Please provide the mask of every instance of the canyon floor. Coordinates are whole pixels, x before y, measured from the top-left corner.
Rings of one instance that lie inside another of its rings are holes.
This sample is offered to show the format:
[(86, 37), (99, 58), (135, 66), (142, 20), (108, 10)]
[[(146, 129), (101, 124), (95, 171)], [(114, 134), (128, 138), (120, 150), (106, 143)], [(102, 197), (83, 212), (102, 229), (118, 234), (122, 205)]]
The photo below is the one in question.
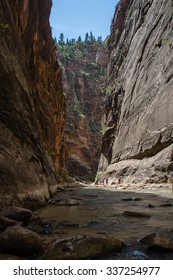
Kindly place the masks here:
[(125, 249), (120, 253), (112, 254), (105, 258), (116, 259), (173, 259), (173, 253), (154, 250), (147, 251), (145, 246), (141, 245), (138, 241), (148, 235), (159, 232), (161, 230), (173, 230), (172, 222), (173, 212), (173, 198), (172, 189), (170, 184), (150, 185), (115, 185), (111, 186), (107, 185), (82, 185), (73, 184), (71, 185), (65, 185), (59, 188), (56, 194), (52, 199), (47, 206), (36, 211), (34, 215), (41, 220), (40, 225), (36, 224), (31, 224), (32, 229), (40, 233), (46, 246), (58, 239), (71, 237), (73, 236), (88, 235), (96, 237), (103, 236), (113, 236), (124, 241), (126, 245)]

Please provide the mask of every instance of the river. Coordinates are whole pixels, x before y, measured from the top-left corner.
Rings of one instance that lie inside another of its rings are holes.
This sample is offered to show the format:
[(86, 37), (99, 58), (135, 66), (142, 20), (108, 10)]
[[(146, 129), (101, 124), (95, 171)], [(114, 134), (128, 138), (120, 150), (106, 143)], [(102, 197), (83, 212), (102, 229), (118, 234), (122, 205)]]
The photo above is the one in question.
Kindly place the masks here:
[[(138, 240), (151, 233), (155, 233), (161, 229), (173, 229), (173, 197), (171, 189), (169, 185), (159, 186), (151, 186), (142, 188), (135, 186), (99, 186), (91, 185), (83, 187), (66, 187), (58, 192), (52, 200), (50, 204), (38, 210), (35, 214), (40, 217), (44, 228), (41, 233), (45, 243), (48, 244), (57, 239), (79, 235), (90, 235), (94, 236), (103, 235), (112, 235), (124, 241), (127, 245), (122, 253), (109, 256), (108, 259), (173, 259), (173, 253), (148, 252), (145, 247), (139, 244)], [(130, 211), (149, 214), (151, 217), (129, 217), (122, 214), (126, 211)]]

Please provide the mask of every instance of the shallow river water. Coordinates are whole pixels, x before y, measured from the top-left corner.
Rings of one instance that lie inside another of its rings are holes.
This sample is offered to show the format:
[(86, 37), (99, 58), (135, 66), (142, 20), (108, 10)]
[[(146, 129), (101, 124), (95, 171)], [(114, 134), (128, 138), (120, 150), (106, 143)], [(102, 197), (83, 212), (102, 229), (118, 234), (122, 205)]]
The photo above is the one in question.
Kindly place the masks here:
[[(145, 248), (140, 245), (138, 241), (141, 238), (151, 233), (155, 233), (161, 229), (173, 229), (173, 195), (170, 187), (164, 188), (156, 188), (142, 189), (132, 188), (128, 189), (113, 187), (90, 186), (86, 187), (66, 188), (65, 191), (58, 192), (51, 202), (56, 204), (50, 204), (45, 207), (38, 210), (37, 213), (44, 223), (45, 229), (43, 235), (45, 243), (49, 243), (54, 240), (81, 234), (95, 236), (102, 235), (112, 235), (120, 239), (124, 240), (127, 245), (123, 252), (109, 257), (113, 259), (173, 259), (173, 254), (171, 253), (164, 254), (159, 252), (146, 252)], [(132, 211), (146, 213), (150, 214), (151, 217), (130, 217), (122, 215), (126, 211)], [(77, 204), (72, 206), (66, 205), (62, 205), (64, 201), (66, 202), (70, 200), (72, 203)]]

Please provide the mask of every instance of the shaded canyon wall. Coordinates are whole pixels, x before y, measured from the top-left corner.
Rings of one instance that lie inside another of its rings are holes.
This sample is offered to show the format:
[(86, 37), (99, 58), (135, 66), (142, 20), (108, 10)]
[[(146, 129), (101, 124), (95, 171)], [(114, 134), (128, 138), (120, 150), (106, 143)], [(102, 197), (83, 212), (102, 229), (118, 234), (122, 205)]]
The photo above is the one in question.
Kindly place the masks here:
[(108, 176), (112, 182), (147, 182), (154, 183), (167, 181), (167, 170), (173, 157), (173, 13), (173, 0), (130, 0), (121, 0), (116, 8), (111, 27), (111, 33), (108, 44), (109, 54), (108, 77), (108, 82), (105, 111), (104, 120), (106, 128), (102, 143), (102, 153), (99, 166), (98, 177)]
[(26, 0), (22, 1), (14, 0), (2, 0), (0, 3), (0, 193), (5, 203), (32, 201), (43, 202), (49, 198), (50, 193), (54, 191), (59, 180), (58, 172), (59, 168), (60, 153), (65, 114), (64, 97), (62, 89), (62, 74), (56, 56), (56, 49), (51, 36), (51, 31), (49, 23), (49, 18), (52, 2), (51, 0)]

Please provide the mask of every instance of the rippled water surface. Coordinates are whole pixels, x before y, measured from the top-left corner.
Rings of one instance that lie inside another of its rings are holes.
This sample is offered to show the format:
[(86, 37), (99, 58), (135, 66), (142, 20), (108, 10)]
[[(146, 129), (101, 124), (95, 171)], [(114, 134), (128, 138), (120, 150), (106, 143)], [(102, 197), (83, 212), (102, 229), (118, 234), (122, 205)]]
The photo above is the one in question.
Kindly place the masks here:
[[(161, 229), (173, 229), (173, 201), (171, 189), (145, 190), (140, 189), (128, 190), (117, 189), (112, 187), (95, 187), (91, 187), (68, 189), (64, 192), (60, 192), (52, 199), (55, 203), (57, 199), (57, 204), (51, 204), (41, 209), (39, 209), (38, 214), (45, 223), (45, 233), (47, 240), (49, 240), (81, 234), (104, 235), (113, 235), (125, 241), (128, 246), (126, 248), (123, 256), (119, 255), (118, 258), (129, 258), (133, 259), (148, 258), (138, 245), (137, 240), (149, 234), (154, 233)], [(152, 217), (129, 217), (122, 215), (126, 211), (131, 211), (148, 213)], [(68, 198), (76, 200), (80, 204), (75, 206), (58, 206), (59, 202), (70, 199)], [(162, 258), (163, 256), (153, 256), (150, 258)], [(172, 259), (172, 255), (169, 253), (168, 258)]]

